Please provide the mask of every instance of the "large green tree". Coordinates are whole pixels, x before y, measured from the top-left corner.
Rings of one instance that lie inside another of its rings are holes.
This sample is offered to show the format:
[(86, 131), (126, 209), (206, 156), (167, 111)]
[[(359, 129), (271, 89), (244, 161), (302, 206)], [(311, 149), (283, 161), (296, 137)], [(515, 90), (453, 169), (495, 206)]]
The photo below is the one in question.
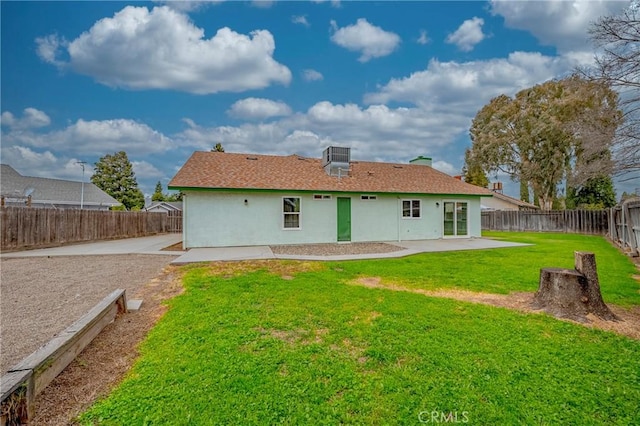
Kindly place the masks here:
[(95, 164), (93, 176), (91, 178), (91, 182), (123, 204), (129, 210), (134, 210), (144, 208), (144, 196), (139, 188), (132, 165), (124, 151), (120, 151), (113, 154), (108, 154), (100, 158)]
[(577, 189), (570, 187), (567, 190), (567, 194), (566, 205), (568, 209), (602, 209), (612, 207), (616, 205), (616, 194), (611, 177), (607, 176), (598, 176), (588, 180), (581, 188)]
[(184, 195), (182, 191), (180, 191), (175, 193), (169, 194), (167, 195), (165, 201), (175, 202), (178, 201), (183, 201), (183, 195)]
[(225, 152), (223, 145), (220, 143), (216, 143), (214, 147), (209, 151), (213, 152)]
[(605, 84), (572, 76), (562, 80), (554, 80), (520, 91), (513, 98), (503, 95), (496, 97), (478, 112), (472, 123), (470, 134), (472, 142), (471, 157), (488, 173), (499, 171), (506, 173), (514, 179), (526, 182), (530, 185), (536, 198), (535, 202), (544, 210), (550, 210), (556, 197), (558, 185), (563, 182), (577, 188), (596, 175), (608, 175), (611, 165), (609, 150), (613, 137), (621, 119), (621, 113), (617, 107), (617, 94)]
[(485, 188), (487, 188), (489, 181), (481, 165), (476, 161), (472, 157), (470, 149), (465, 149), (465, 162), (462, 171), (464, 181), (471, 184)]
[(158, 181), (155, 187), (154, 193), (152, 195), (152, 201), (165, 201), (165, 196), (163, 192), (163, 188), (161, 183), (162, 182)]

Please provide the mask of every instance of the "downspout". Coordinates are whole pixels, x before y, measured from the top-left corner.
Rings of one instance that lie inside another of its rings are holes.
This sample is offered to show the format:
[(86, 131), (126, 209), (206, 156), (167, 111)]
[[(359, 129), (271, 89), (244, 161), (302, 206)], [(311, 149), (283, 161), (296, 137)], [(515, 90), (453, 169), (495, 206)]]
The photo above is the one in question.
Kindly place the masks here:
[(400, 223), (401, 225), (400, 218), (400, 217), (402, 213), (401, 200), (399, 196), (397, 198), (397, 206), (398, 204), (397, 213), (397, 238), (398, 242), (401, 242)]
[(187, 208), (187, 194), (183, 192), (182, 201), (182, 246), (183, 250), (186, 250), (187, 232), (186, 214)]

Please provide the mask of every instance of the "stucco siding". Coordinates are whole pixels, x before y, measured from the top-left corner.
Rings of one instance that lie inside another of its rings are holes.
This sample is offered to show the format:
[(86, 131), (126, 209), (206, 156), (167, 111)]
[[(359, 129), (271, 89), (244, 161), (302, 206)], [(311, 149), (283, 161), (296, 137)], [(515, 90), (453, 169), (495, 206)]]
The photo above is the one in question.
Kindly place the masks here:
[[(199, 247), (219, 247), (230, 246), (335, 242), (336, 238), (336, 223), (335, 200), (314, 200), (311, 194), (284, 193), (280, 194), (268, 193), (187, 192), (185, 199), (185, 244), (186, 248)], [(301, 197), (300, 229), (284, 229), (283, 224), (282, 197)]]
[[(376, 200), (362, 200), (360, 194), (330, 194), (330, 199), (316, 200), (311, 193), (259, 192), (242, 192), (234, 193), (211, 191), (187, 191), (184, 201), (184, 243), (186, 248), (255, 245), (327, 243), (337, 242), (337, 197), (351, 197), (351, 242), (414, 240), (442, 238), (443, 199), (437, 196), (416, 196), (376, 195)], [(283, 225), (283, 197), (301, 197), (300, 229), (285, 229)], [(480, 199), (476, 198), (456, 200), (469, 202), (469, 236), (480, 237)], [(402, 218), (402, 200), (419, 199), (421, 207), (420, 218)]]
[(478, 238), (481, 237), (481, 203), (480, 198), (476, 197), (468, 200), (469, 204), (469, 236)]
[(359, 242), (382, 241), (390, 241), (397, 240), (398, 236), (398, 229), (397, 222), (398, 212), (398, 205), (396, 197), (392, 197), (377, 195), (377, 199), (373, 200), (362, 200), (360, 194), (353, 194), (351, 204), (352, 222), (352, 242)]

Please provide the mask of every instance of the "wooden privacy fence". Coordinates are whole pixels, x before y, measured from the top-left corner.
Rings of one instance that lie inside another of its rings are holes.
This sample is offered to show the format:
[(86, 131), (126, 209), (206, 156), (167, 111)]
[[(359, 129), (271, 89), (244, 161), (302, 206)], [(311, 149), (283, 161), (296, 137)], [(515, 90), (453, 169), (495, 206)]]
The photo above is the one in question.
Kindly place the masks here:
[(182, 211), (171, 211), (167, 213), (168, 219), (167, 232), (174, 233), (182, 233)]
[(169, 232), (181, 232), (181, 219), (179, 230), (175, 230), (170, 227), (171, 221), (166, 213), (151, 212), (105, 211), (65, 209), (51, 209), (12, 207), (0, 208), (0, 249), (4, 251), (56, 246), (71, 243), (122, 238), (139, 237)]
[(631, 256), (640, 256), (640, 198), (635, 198), (626, 201), (619, 205), (610, 209), (609, 222), (609, 237), (620, 246), (623, 250), (628, 251)]
[(609, 226), (607, 210), (565, 210), (563, 211), (482, 211), (481, 216), (481, 225), (483, 230), (518, 231), (560, 232), (594, 234), (606, 234)]

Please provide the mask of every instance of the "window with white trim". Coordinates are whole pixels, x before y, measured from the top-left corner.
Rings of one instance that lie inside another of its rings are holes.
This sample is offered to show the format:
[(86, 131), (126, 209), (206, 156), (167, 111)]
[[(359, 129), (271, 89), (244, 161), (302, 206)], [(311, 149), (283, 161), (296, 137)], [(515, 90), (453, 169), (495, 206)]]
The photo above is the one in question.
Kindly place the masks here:
[(421, 200), (402, 200), (402, 217), (407, 219), (412, 218), (421, 218)]
[(314, 194), (313, 197), (314, 200), (329, 200), (331, 199), (331, 195), (325, 194)]
[(365, 200), (370, 201), (377, 200), (377, 196), (375, 195), (361, 195), (361, 200)]
[(283, 228), (288, 229), (301, 229), (300, 223), (301, 224), (300, 218), (301, 212), (301, 201), (300, 197), (283, 197)]

